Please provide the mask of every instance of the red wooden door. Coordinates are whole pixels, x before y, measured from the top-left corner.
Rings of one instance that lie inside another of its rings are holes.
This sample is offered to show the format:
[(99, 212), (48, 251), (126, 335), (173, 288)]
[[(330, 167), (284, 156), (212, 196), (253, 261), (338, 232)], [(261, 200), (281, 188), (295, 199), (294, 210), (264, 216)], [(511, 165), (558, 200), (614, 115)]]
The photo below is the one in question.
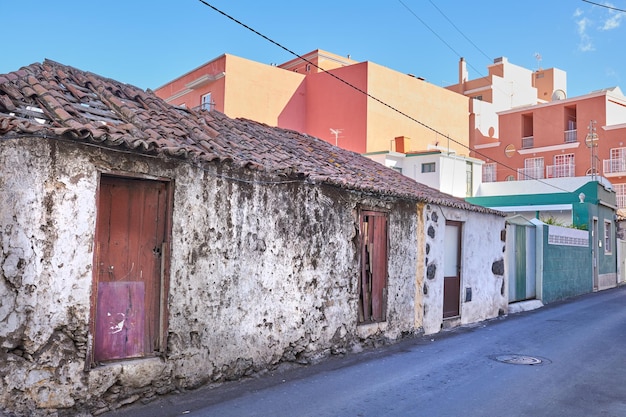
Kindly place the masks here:
[(386, 294), (387, 272), (387, 214), (379, 212), (365, 211), (361, 213), (361, 275), (359, 283), (359, 322), (378, 322), (386, 320)]
[(158, 350), (160, 344), (161, 316), (161, 259), (166, 225), (167, 201), (166, 184), (162, 182), (102, 176), (98, 204), (96, 235), (96, 262), (94, 274), (95, 302), (93, 331), (94, 337), (94, 361), (101, 361), (144, 356)]

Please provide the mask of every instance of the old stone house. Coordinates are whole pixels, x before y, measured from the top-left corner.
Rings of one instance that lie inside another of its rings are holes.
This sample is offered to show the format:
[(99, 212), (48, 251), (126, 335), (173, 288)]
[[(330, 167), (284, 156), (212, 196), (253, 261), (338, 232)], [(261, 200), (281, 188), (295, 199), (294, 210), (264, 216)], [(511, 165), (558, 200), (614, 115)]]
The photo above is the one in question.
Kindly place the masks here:
[(476, 322), (506, 313), (507, 301), (502, 263), (504, 218), (500, 213), (435, 191), (375, 162), (312, 137), (242, 119), (232, 120), (218, 112), (197, 112), (168, 105), (148, 91), (47, 60), (0, 77), (0, 409), (20, 415), (74, 414), (80, 411), (96, 415), (128, 403), (184, 388), (239, 378), (289, 362), (304, 364), (415, 334), (436, 332), (445, 326)]

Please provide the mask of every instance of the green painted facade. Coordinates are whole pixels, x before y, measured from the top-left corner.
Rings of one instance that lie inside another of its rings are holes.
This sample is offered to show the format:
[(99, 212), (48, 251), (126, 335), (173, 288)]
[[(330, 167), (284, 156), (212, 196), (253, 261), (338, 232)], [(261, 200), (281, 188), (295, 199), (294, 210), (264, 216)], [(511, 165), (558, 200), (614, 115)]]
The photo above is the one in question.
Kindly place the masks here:
[[(551, 193), (473, 197), (465, 198), (468, 202), (487, 207), (512, 207), (521, 206), (528, 207), (537, 206), (536, 218), (540, 219), (540, 206), (563, 205), (571, 205), (572, 224), (575, 228), (588, 231), (589, 237), (589, 245), (584, 247), (548, 244), (548, 225), (538, 226), (543, 228), (541, 249), (537, 253), (537, 257), (541, 257), (539, 275), (542, 279), (538, 282), (541, 301), (548, 303), (594, 291), (594, 279), (598, 280), (598, 276), (609, 276), (617, 273), (616, 226), (616, 195), (614, 191), (608, 190), (598, 181), (590, 181), (572, 192), (563, 191)], [(594, 275), (593, 248), (597, 251), (597, 270)], [(581, 192), (584, 196), (581, 202)]]
[(543, 272), (542, 301), (544, 304), (591, 292), (593, 291), (592, 266), (592, 262), (591, 251), (589, 247), (582, 247), (548, 244), (548, 225), (543, 225)]

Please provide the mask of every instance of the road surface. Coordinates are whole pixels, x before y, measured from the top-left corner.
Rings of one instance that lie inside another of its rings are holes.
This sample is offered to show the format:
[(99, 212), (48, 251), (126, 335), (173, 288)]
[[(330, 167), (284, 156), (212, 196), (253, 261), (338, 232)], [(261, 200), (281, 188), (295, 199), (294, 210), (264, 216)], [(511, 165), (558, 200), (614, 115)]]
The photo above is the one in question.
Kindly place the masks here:
[(626, 287), (591, 294), (541, 308), (434, 335), (408, 340), (376, 350), (330, 359), (318, 365), (280, 372), (251, 379), (166, 397), (144, 406), (132, 406), (106, 416), (273, 417), (332, 417), (481, 416), (565, 416), (570, 417), (607, 416), (626, 417)]

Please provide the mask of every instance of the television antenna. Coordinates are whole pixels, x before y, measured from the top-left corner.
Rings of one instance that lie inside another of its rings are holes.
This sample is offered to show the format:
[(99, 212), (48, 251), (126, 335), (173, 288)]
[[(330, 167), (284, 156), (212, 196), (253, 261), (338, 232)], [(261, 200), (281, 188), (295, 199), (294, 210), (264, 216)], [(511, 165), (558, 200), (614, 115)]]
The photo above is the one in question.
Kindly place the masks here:
[(535, 58), (537, 62), (538, 70), (539, 70), (543, 69), (541, 67), (542, 55), (536, 52), (534, 55)]
[(585, 140), (586, 146), (590, 148), (591, 154), (591, 170), (592, 180), (595, 181), (596, 179), (596, 171), (597, 173), (596, 162), (597, 158), (595, 154), (595, 150), (598, 145), (598, 136), (596, 132), (596, 126), (595, 128), (596, 120), (591, 120), (588, 128), (589, 132), (587, 135)]
[(333, 136), (334, 134), (335, 140), (335, 146), (338, 146), (338, 138), (341, 133), (342, 133), (343, 129), (336, 129), (330, 128), (330, 131)]

